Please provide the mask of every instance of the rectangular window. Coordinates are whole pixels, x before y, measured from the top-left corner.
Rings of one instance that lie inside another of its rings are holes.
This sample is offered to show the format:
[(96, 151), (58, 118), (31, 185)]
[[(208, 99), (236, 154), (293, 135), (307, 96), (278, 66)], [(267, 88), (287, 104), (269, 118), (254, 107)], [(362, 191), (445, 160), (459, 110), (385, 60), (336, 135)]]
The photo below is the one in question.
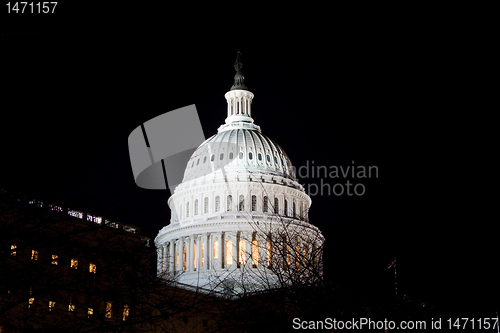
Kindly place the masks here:
[(74, 269), (77, 269), (78, 267), (78, 260), (76, 259), (71, 259), (71, 263), (70, 267)]
[(90, 263), (89, 266), (89, 271), (90, 273), (94, 273), (95, 275), (96, 271), (96, 264)]
[(87, 312), (89, 318), (92, 314), (93, 316), (93, 308), (89, 307), (88, 306), (88, 311)]
[(193, 266), (195, 270), (197, 267), (197, 244), (194, 244), (194, 251), (193, 255), (194, 259)]
[(52, 264), (54, 265), (58, 265), (58, 255), (52, 255)]
[(34, 260), (38, 260), (38, 251), (34, 250), (32, 250), (32, 252), (31, 259)]
[(125, 304), (124, 306), (123, 313), (123, 321), (125, 321), (129, 315), (129, 310), (130, 312), (129, 306)]
[(263, 203), (263, 212), (266, 212), (267, 214), (268, 210), (268, 197), (266, 196), (264, 196)]
[(213, 245), (213, 257), (214, 259), (218, 259), (218, 241), (215, 241)]
[(295, 250), (296, 260), (296, 266), (297, 270), (300, 270), (300, 252), (301, 254), (300, 247), (298, 246), (296, 246), (296, 252)]
[(267, 249), (267, 266), (271, 266), (271, 243), (268, 239), (266, 247)]
[(180, 265), (179, 264), (179, 249), (176, 249), (176, 266)]
[(49, 311), (53, 311), (52, 310), (55, 306), (55, 301), (49, 301)]
[(230, 240), (229, 239), (226, 243), (226, 264), (228, 265), (232, 265), (232, 241)]
[(187, 249), (184, 245), (183, 250), (183, 268), (181, 269), (186, 270), (187, 268)]
[(252, 263), (255, 267), (256, 266), (258, 265), (259, 257), (258, 241), (257, 240), (253, 240), (252, 243)]
[(257, 209), (257, 202), (255, 194), (254, 196), (253, 194), (251, 198), (252, 200), (252, 211), (256, 211)]
[(68, 311), (70, 312), (74, 312), (75, 308), (75, 305), (70, 303), (68, 307)]
[(204, 243), (202, 243), (201, 252), (201, 267), (204, 267)]
[(17, 247), (17, 245), (11, 245), (11, 254), (12, 256), (16, 256), (16, 253), (18, 252), (15, 251)]
[(33, 305), (35, 298), (29, 298), (29, 302), (28, 306), (29, 308), (32, 304)]
[(107, 303), (106, 301), (106, 305), (105, 318), (110, 319), (112, 316), (112, 302), (108, 301)]
[(238, 259), (240, 264), (245, 264), (246, 262), (246, 254), (245, 247), (246, 245), (244, 240), (240, 240), (239, 243), (239, 259)]

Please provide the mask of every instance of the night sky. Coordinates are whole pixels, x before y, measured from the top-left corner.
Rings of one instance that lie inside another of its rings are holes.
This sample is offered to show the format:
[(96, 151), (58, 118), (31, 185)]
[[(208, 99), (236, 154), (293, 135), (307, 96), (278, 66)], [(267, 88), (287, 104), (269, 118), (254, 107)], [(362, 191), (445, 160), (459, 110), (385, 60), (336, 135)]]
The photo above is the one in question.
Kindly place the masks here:
[[(330, 23), (303, 26), (274, 24), (259, 32), (256, 25), (245, 27), (229, 24), (216, 32), (201, 24), (193, 30), (176, 23), (164, 23), (154, 14), (140, 13), (141, 21), (121, 15), (105, 20), (88, 15), (62, 16), (64, 8), (61, 3), (61, 14), (56, 21), (34, 20), (32, 25), (13, 19), (11, 28), (4, 29), (1, 36), (2, 72), (1, 187), (29, 195), (47, 202), (84, 211), (141, 227), (142, 234), (154, 239), (158, 230), (169, 223), (168, 190), (144, 190), (135, 185), (129, 159), (127, 141), (129, 133), (142, 123), (163, 113), (191, 104), (196, 105), (206, 139), (215, 133), (226, 117), (225, 94), (233, 84), (235, 51), (243, 52), (246, 84), (255, 95), (252, 106), (252, 116), (263, 132), (283, 148), (297, 168), (313, 161), (315, 166), (378, 166), (378, 179), (348, 179), (353, 184), (362, 183), (367, 191), (361, 196), (313, 195), (309, 221), (321, 229), (326, 239), (324, 262), (326, 278), (354, 288), (392, 292), (394, 272), (386, 268), (396, 254), (399, 291), (411, 297), (469, 311), (485, 308), (482, 317), (491, 317), (498, 288), (498, 246), (492, 220), (481, 217), (482, 209), (471, 209), (476, 193), (469, 188), (478, 180), (457, 170), (463, 158), (459, 153), (464, 127), (457, 111), (467, 107), (456, 88), (459, 77), (455, 70), (458, 60), (450, 56), (455, 46), (452, 38), (442, 39), (442, 34), (419, 29), (394, 29)], [(304, 186), (345, 183), (346, 179), (298, 178)]]

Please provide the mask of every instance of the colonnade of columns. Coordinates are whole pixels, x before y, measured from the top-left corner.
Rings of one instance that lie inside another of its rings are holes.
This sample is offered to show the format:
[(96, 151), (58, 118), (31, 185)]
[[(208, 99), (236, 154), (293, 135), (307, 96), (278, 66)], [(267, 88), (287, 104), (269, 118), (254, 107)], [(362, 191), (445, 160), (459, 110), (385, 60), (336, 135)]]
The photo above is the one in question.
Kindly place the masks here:
[(209, 270), (218, 270), (239, 267), (256, 268), (260, 266), (266, 267), (274, 264), (281, 266), (291, 265), (300, 270), (307, 265), (317, 264), (321, 261), (320, 254), (313, 253), (320, 246), (314, 242), (306, 242), (298, 236), (293, 239), (271, 239), (269, 235), (248, 231), (230, 231), (228, 232), (208, 232), (201, 234), (194, 234), (170, 240), (162, 244), (157, 250), (157, 269), (158, 275), (171, 274), (182, 271), (189, 272)]

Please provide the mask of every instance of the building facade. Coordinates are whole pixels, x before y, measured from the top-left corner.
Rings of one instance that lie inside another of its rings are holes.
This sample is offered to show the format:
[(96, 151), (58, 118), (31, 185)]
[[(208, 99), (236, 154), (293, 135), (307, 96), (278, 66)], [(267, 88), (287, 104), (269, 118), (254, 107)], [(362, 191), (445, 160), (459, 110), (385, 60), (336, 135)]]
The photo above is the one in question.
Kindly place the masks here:
[(235, 64), (236, 73), (234, 84), (225, 95), (227, 102), (227, 117), (224, 124), (220, 126), (217, 133), (202, 143), (188, 161), (182, 183), (177, 186), (168, 201), (172, 213), (170, 224), (160, 230), (155, 240), (158, 261), (157, 274), (166, 278), (177, 276), (180, 284), (212, 290), (231, 290), (235, 292), (247, 291), (252, 292), (278, 287), (291, 283), (313, 281), (312, 277), (321, 275), (321, 251), (324, 239), (319, 229), (309, 222), (308, 215), (311, 199), (297, 181), (292, 163), (281, 147), (263, 133), (252, 117), (252, 101), (255, 95), (245, 86), (240, 54), (238, 54)]

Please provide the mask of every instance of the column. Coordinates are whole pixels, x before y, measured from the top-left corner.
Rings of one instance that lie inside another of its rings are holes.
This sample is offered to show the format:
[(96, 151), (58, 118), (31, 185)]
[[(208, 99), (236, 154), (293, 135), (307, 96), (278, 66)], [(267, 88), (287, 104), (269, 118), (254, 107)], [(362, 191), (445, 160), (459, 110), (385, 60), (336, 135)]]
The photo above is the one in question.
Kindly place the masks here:
[(174, 247), (175, 249), (175, 240), (172, 239), (170, 242), (170, 247), (169, 266), (169, 271), (172, 275), (175, 274), (175, 266), (174, 268), (175, 262), (175, 252)]
[(202, 238), (201, 234), (200, 234), (196, 236), (197, 249), (196, 258), (197, 265), (197, 270), (199, 270), (204, 269), (201, 266), (202, 258), (201, 254), (202, 242)]

